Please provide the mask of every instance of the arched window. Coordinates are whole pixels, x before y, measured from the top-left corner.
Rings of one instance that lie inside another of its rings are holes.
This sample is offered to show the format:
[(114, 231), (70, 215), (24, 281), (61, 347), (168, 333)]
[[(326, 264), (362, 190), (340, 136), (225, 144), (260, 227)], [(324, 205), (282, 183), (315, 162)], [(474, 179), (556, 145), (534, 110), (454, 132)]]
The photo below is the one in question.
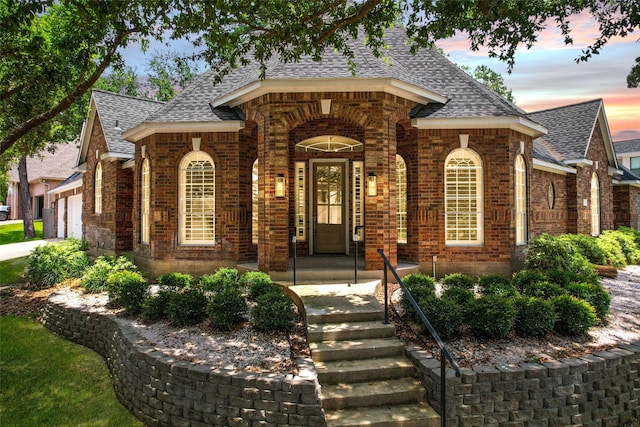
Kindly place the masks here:
[(591, 180), (591, 196), (590, 194), (591, 202), (591, 233), (594, 237), (600, 234), (600, 188), (599, 179), (597, 173), (593, 172)]
[(252, 171), (252, 243), (257, 245), (258, 241), (258, 231), (259, 225), (258, 218), (258, 202), (259, 192), (258, 179), (259, 175), (258, 164), (258, 160), (256, 159), (253, 164)]
[(478, 245), (483, 243), (483, 174), (481, 158), (473, 151), (466, 148), (459, 148), (450, 153), (445, 162), (445, 244), (454, 245)]
[(407, 243), (407, 175), (406, 164), (404, 160), (400, 155), (396, 155), (396, 176), (397, 198), (396, 214), (397, 218), (397, 243)]
[(149, 160), (145, 158), (142, 163), (141, 180), (141, 243), (149, 243), (150, 239), (150, 221), (149, 217), (150, 205), (150, 169)]
[(517, 155), (515, 163), (515, 214), (516, 244), (525, 244), (527, 241), (527, 217), (526, 213), (527, 209), (527, 189), (526, 164), (522, 155)]
[(179, 178), (180, 244), (213, 244), (215, 240), (215, 166), (212, 158), (203, 151), (195, 151), (186, 155), (180, 163)]
[(94, 180), (94, 211), (97, 215), (102, 213), (102, 171), (101, 162), (96, 165)]

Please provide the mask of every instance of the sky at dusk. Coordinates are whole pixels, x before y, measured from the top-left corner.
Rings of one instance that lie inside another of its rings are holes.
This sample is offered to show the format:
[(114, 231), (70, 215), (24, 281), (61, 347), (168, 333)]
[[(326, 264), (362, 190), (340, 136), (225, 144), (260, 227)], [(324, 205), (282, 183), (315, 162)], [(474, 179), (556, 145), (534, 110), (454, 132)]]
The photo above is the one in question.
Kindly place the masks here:
[[(583, 49), (595, 40), (598, 28), (588, 17), (579, 16), (572, 18), (574, 44), (566, 46), (560, 32), (554, 29), (545, 30), (541, 35), (537, 44), (529, 50), (523, 47), (517, 51), (515, 66), (511, 74), (507, 74), (507, 64), (488, 57), (487, 51), (472, 52), (464, 35), (436, 43), (449, 55), (451, 61), (474, 68), (479, 65), (486, 65), (503, 76), (507, 87), (511, 89), (517, 105), (528, 112), (583, 102), (602, 98), (613, 141), (619, 141), (640, 138), (640, 88), (632, 89), (627, 88), (626, 77), (636, 57), (640, 56), (640, 34), (634, 33), (625, 38), (618, 38), (608, 43), (599, 55), (593, 57), (587, 62), (576, 63), (575, 59)], [(135, 45), (124, 51), (126, 64), (134, 66), (141, 76), (145, 71), (145, 58)], [(173, 50), (185, 53), (193, 52), (193, 48), (187, 40), (171, 41), (170, 47), (153, 43), (147, 53), (146, 58), (157, 51)]]

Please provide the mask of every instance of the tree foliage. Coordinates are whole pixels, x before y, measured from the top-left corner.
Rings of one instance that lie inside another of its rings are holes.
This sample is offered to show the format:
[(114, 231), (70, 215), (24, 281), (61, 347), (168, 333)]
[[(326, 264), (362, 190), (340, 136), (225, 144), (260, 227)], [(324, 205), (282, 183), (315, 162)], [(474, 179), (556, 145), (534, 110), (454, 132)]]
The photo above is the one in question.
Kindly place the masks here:
[[(567, 44), (573, 43), (571, 18), (580, 13), (592, 15), (599, 27), (599, 35), (575, 60), (584, 61), (600, 52), (607, 42), (616, 37), (625, 37), (640, 26), (640, 3), (635, 0), (455, 0), (361, 0), (293, 1), (287, 0), (254, 1), (240, 0), (137, 0), (117, 1), (75, 0), (48, 0), (32, 1), (8, 0), (0, 4), (0, 58), (0, 154), (32, 131), (55, 118), (56, 124), (47, 127), (48, 141), (61, 140), (64, 129), (62, 114), (85, 94), (107, 67), (122, 68), (120, 50), (134, 40), (161, 39), (168, 34), (173, 38), (189, 38), (199, 50), (196, 55), (218, 69), (220, 77), (236, 66), (254, 59), (261, 63), (263, 72), (272, 57), (287, 62), (296, 61), (306, 54), (318, 60), (326, 48), (333, 48), (350, 58), (354, 55), (346, 42), (348, 38), (360, 35), (376, 56), (384, 55), (384, 29), (401, 22), (406, 26), (414, 51), (460, 32), (467, 33), (471, 50), (487, 47), (490, 56), (506, 61), (511, 69), (517, 48), (534, 46), (543, 28), (553, 25), (559, 28)], [(27, 144), (31, 148), (42, 139), (32, 137)]]
[(502, 96), (511, 102), (515, 102), (511, 89), (507, 87), (502, 76), (486, 65), (480, 65), (472, 70), (469, 66), (461, 65), (460, 68), (462, 69), (475, 79)]

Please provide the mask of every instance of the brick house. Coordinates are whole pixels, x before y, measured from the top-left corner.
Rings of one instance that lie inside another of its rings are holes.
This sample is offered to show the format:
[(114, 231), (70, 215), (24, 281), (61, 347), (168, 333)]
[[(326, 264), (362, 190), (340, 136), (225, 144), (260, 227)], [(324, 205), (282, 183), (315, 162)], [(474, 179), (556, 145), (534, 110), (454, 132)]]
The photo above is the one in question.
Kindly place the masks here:
[(640, 139), (635, 139), (631, 140), (619, 141), (614, 144), (616, 151), (618, 162), (624, 174), (614, 181), (614, 200), (615, 204), (614, 208), (615, 214), (614, 223), (615, 227), (626, 226), (640, 229)]
[[(528, 114), (482, 85), (438, 53), (427, 49), (411, 56), (403, 29), (389, 29), (386, 60), (375, 58), (359, 39), (351, 43), (357, 75), (352, 75), (345, 58), (329, 50), (319, 64), (306, 57), (297, 63), (283, 64), (273, 59), (266, 67), (266, 78), (261, 81), (259, 64), (238, 67), (214, 85), (214, 72), (205, 73), (167, 104), (144, 104), (152, 110), (141, 119), (142, 107), (137, 108), (134, 123), (131, 106), (122, 106), (107, 119), (99, 99), (114, 96), (97, 91), (80, 156), (86, 167), (84, 216), (86, 237), (97, 250), (132, 250), (139, 265), (156, 275), (169, 271), (209, 272), (218, 267), (256, 262), (261, 271), (287, 271), (295, 236), (297, 256), (353, 256), (356, 235), (364, 252), (365, 269), (374, 270), (383, 267), (377, 249), (382, 248), (394, 264), (400, 259), (418, 264), (428, 272), (436, 261), (439, 275), (452, 271), (508, 273), (520, 262), (529, 237), (542, 232), (592, 232), (591, 196), (599, 198), (599, 228), (613, 227), (612, 174), (618, 169), (601, 103), (589, 125), (582, 155), (560, 154), (544, 112)], [(102, 184), (96, 184), (96, 165), (102, 165)], [(553, 209), (544, 209), (550, 198), (549, 183), (553, 186)], [(593, 173), (599, 178), (597, 196), (592, 189)], [(110, 140), (131, 144), (115, 149)], [(103, 135), (119, 126), (122, 132)]]

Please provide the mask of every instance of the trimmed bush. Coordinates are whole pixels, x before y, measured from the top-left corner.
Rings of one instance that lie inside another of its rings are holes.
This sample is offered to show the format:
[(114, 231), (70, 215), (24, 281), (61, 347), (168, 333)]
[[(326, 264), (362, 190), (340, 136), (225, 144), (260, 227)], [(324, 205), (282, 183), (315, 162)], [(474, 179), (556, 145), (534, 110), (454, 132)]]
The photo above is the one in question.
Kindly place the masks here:
[(588, 302), (570, 295), (564, 295), (555, 298), (552, 300), (557, 316), (554, 328), (557, 332), (563, 335), (574, 336), (582, 335), (586, 334), (591, 327), (595, 325), (597, 318), (595, 310)]
[(447, 275), (442, 279), (442, 283), (443, 289), (447, 289), (451, 287), (459, 287), (470, 290), (473, 290), (475, 285), (475, 281), (472, 277), (462, 273), (453, 273)]
[(247, 296), (249, 300), (254, 301), (259, 297), (266, 294), (279, 291), (278, 286), (273, 283), (270, 276), (268, 274), (261, 272), (249, 272), (244, 274), (240, 278), (240, 287), (247, 290)]
[(468, 310), (468, 321), (472, 332), (475, 336), (491, 338), (503, 338), (507, 337), (514, 327), (516, 318), (516, 311), (513, 300), (496, 296), (484, 296), (473, 301)]
[(240, 290), (234, 287), (229, 287), (222, 290), (211, 297), (206, 309), (213, 326), (220, 329), (228, 330), (243, 320), (247, 310), (247, 302)]
[(525, 289), (523, 294), (524, 296), (541, 298), (542, 299), (548, 299), (567, 294), (566, 290), (560, 286), (554, 283), (546, 282), (536, 282), (531, 284)]
[(219, 269), (214, 273), (210, 275), (201, 276), (200, 283), (204, 289), (215, 292), (220, 292), (227, 288), (239, 288), (239, 274), (237, 269), (233, 268), (224, 267)]
[(605, 252), (598, 246), (596, 237), (581, 234), (564, 234), (557, 237), (560, 240), (567, 241), (573, 245), (576, 250), (590, 262), (593, 264), (604, 265), (606, 264), (606, 259)]
[(509, 297), (516, 296), (517, 294), (516, 288), (512, 285), (510, 280), (502, 276), (496, 275), (489, 275), (478, 278), (478, 285), (483, 295), (493, 295), (505, 297)]
[(99, 256), (96, 260), (85, 272), (81, 279), (80, 285), (86, 292), (93, 293), (103, 292), (107, 290), (106, 280), (111, 273), (124, 270), (131, 271), (138, 271), (137, 267), (125, 256), (116, 257), (104, 256)]
[(543, 272), (554, 270), (563, 270), (573, 272), (582, 275), (598, 276), (590, 262), (576, 250), (577, 249), (568, 241), (557, 238), (545, 233), (543, 233), (530, 240), (528, 246), (528, 253), (525, 261), (525, 265), (527, 269)]
[(443, 291), (442, 295), (442, 299), (450, 300), (454, 302), (463, 308), (469, 305), (474, 299), (474, 293), (470, 290), (464, 288), (456, 287), (452, 287)]
[(533, 283), (548, 281), (546, 275), (538, 271), (532, 270), (523, 269), (513, 274), (512, 279), (512, 283), (519, 293), (523, 294), (528, 287)]
[(50, 243), (34, 248), (28, 259), (27, 266), (27, 275), (31, 289), (43, 289), (51, 287), (67, 279), (82, 277), (89, 263), (89, 259), (86, 252), (88, 246), (86, 241), (75, 239), (68, 239), (63, 241), (54, 243)]
[(619, 230), (605, 230), (602, 234), (606, 236), (610, 236), (617, 240), (619, 244), (623, 254), (625, 258), (626, 264), (638, 264), (640, 261), (640, 251), (637, 245), (633, 234), (624, 232)]
[(168, 312), (169, 302), (174, 291), (164, 290), (160, 290), (157, 294), (152, 296), (150, 295), (145, 298), (142, 304), (142, 310), (141, 314), (143, 318), (149, 321), (154, 321), (162, 319), (168, 316)]
[(591, 284), (592, 283), (572, 283), (566, 287), (567, 292), (571, 295), (584, 300), (589, 303), (594, 307), (597, 316), (600, 321), (604, 321), (609, 312), (611, 299), (609, 295), (603, 286)]
[[(409, 274), (402, 279), (403, 284), (406, 286), (416, 302), (418, 302), (422, 299), (431, 297), (435, 298), (435, 281), (432, 277), (417, 273), (415, 274)], [(404, 310), (407, 317), (411, 319), (416, 319), (416, 312), (413, 306), (403, 290), (401, 302), (401, 306)]]
[(161, 287), (175, 290), (187, 287), (193, 284), (194, 280), (190, 274), (175, 272), (171, 272), (162, 275), (157, 278), (157, 282)]
[(295, 317), (295, 313), (293, 309), (293, 302), (289, 296), (281, 292), (272, 292), (256, 297), (256, 304), (251, 311), (252, 318), (257, 329), (264, 331), (285, 330), (290, 326)]
[(623, 267), (627, 265), (627, 261), (619, 241), (612, 235), (603, 233), (597, 238), (597, 242), (598, 246), (602, 249), (605, 254), (606, 258), (606, 264), (611, 265), (617, 267)]
[[(420, 307), (429, 321), (440, 337), (447, 339), (460, 333), (463, 323), (463, 312), (460, 306), (453, 301), (448, 299), (426, 298), (419, 302)], [(426, 326), (420, 321), (421, 330), (423, 334), (430, 334)]]
[(204, 319), (206, 315), (207, 299), (202, 290), (196, 287), (189, 287), (180, 291), (172, 293), (168, 302), (168, 316), (170, 323), (176, 326), (188, 326), (198, 324)]
[(128, 312), (135, 314), (139, 313), (142, 308), (142, 304), (147, 294), (148, 288), (148, 284), (140, 273), (123, 270), (115, 272), (109, 275), (107, 279), (107, 286), (109, 299), (110, 303), (124, 308)]
[(553, 330), (555, 325), (556, 315), (553, 302), (533, 297), (519, 297), (514, 300), (517, 313), (516, 318), (515, 329), (518, 335), (525, 336), (531, 336), (540, 337), (544, 336)]

